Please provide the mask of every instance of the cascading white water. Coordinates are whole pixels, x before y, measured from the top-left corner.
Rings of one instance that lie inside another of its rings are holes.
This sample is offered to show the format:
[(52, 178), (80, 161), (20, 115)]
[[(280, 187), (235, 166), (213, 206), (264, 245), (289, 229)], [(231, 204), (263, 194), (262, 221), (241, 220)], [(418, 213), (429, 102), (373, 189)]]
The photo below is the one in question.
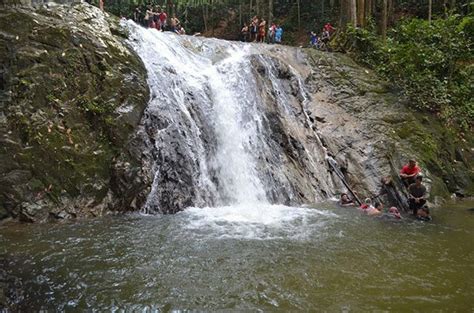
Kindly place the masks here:
[[(304, 125), (300, 117), (304, 106), (299, 103), (298, 94), (303, 93), (300, 77), (291, 88), (287, 78), (280, 79), (280, 68), (260, 51), (258, 46), (226, 41), (177, 35), (140, 27), (129, 21), (126, 26), (130, 32), (130, 43), (141, 58), (149, 74), (148, 81), (151, 92), (151, 98), (145, 113), (144, 129), (153, 144), (152, 151), (155, 177), (146, 205), (152, 211), (167, 211), (163, 206), (177, 204), (188, 208), (184, 213), (192, 215), (189, 226), (220, 225), (224, 222), (234, 225), (264, 225), (264, 229), (291, 227), (294, 220), (304, 224), (308, 216), (325, 213), (313, 209), (291, 208), (280, 204), (293, 203), (306, 192), (311, 192), (310, 202), (323, 199), (326, 194), (323, 188), (323, 196), (319, 196), (318, 189), (311, 187), (313, 176), (326, 191), (332, 184), (326, 173), (324, 154), (319, 144), (305, 147), (299, 141), (314, 135)], [(307, 171), (307, 178), (300, 172)]]
[[(200, 162), (200, 181), (204, 189), (215, 189), (209, 177), (209, 166), (217, 173), (218, 193), (221, 205), (267, 203), (265, 192), (256, 172), (255, 162), (250, 151), (257, 135), (257, 102), (254, 95), (245, 96), (249, 89), (247, 85), (255, 83), (245, 81), (251, 66), (246, 56), (249, 52), (229, 43), (218, 50), (211, 50), (206, 46), (189, 46), (187, 50), (182, 48), (183, 44), (195, 45), (197, 42), (183, 41), (174, 34), (152, 31), (131, 25), (135, 47), (145, 64), (149, 73), (149, 82), (152, 93), (149, 109), (165, 107), (175, 107), (187, 116), (192, 126), (190, 133), (192, 140), (188, 145), (200, 144), (193, 155)], [(200, 135), (200, 129), (196, 125), (184, 101), (184, 92), (191, 92), (200, 99), (200, 105), (207, 106), (206, 118), (210, 120), (217, 143), (215, 154), (208, 160)], [(178, 122), (172, 117), (172, 122)]]
[(231, 55), (224, 60), (208, 68), (204, 73), (208, 78), (211, 88), (214, 107), (215, 132), (217, 136), (218, 148), (215, 158), (215, 163), (219, 171), (219, 176), (225, 195), (231, 199), (231, 204), (254, 204), (266, 202), (265, 191), (255, 171), (255, 161), (249, 152), (251, 148), (249, 143), (254, 141), (257, 133), (256, 122), (252, 119), (246, 122), (244, 117), (254, 112), (255, 101), (253, 104), (241, 95), (247, 92), (247, 83), (252, 83), (244, 80), (241, 72), (250, 71), (250, 65), (245, 56), (245, 51), (239, 51), (232, 47), (228, 51)]

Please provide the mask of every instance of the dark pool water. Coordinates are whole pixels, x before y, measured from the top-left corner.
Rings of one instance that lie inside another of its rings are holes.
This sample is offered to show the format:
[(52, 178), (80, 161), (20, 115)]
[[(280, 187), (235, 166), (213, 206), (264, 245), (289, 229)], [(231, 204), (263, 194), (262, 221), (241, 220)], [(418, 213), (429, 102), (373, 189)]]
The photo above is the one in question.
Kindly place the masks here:
[(207, 209), (193, 209), (176, 215), (156, 216), (128, 215), (59, 224), (33, 225), (0, 225), (0, 258), (6, 260), (6, 271), (22, 280), (25, 297), (18, 307), (31, 311), (43, 309), (73, 311), (92, 309), (99, 311), (123, 310), (144, 312), (161, 311), (216, 311), (223, 310), (252, 311), (260, 310), (267, 311), (444, 311), (472, 312), (474, 308), (474, 221), (473, 202), (462, 202), (435, 209), (433, 223), (418, 222), (408, 218), (401, 222), (387, 222), (360, 215), (356, 210), (322, 205), (318, 209), (267, 206), (251, 208), (235, 207)]

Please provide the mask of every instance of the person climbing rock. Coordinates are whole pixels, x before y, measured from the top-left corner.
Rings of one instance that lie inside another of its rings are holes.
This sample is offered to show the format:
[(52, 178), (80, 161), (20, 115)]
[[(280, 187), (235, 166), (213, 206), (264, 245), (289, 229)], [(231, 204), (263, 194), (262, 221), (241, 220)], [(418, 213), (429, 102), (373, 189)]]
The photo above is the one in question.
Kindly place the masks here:
[(404, 165), (400, 171), (399, 175), (403, 182), (406, 187), (407, 187), (415, 182), (415, 177), (420, 174), (421, 170), (418, 166), (416, 160), (412, 159), (410, 159), (408, 163), (409, 164)]
[(422, 183), (423, 177), (420, 175), (418, 175), (415, 180), (415, 183), (411, 184), (408, 188), (409, 194), (409, 204), (410, 208), (413, 212), (413, 216), (417, 216), (417, 211), (423, 207), (426, 203), (426, 192), (427, 192), (426, 188)]
[(345, 207), (352, 206), (356, 206), (354, 200), (350, 199), (348, 195), (346, 193), (342, 193), (340, 197), (339, 205)]

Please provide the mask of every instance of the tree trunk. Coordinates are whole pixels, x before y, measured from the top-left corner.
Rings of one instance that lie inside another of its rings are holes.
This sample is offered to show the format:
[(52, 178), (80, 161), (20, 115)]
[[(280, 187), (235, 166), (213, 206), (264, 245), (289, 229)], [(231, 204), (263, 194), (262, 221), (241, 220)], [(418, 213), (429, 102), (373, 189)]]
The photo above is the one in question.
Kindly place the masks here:
[(388, 0), (388, 13), (387, 22), (389, 26), (392, 26), (394, 22), (393, 20), (394, 16), (394, 5), (393, 0)]
[(268, 5), (268, 27), (270, 27), (273, 21), (273, 0), (269, 0)]
[(365, 14), (364, 12), (365, 18), (365, 24), (367, 25), (368, 20), (371, 18), (372, 12), (372, 0), (366, 0), (365, 3)]
[(432, 0), (428, 0), (428, 19), (429, 23), (431, 23), (432, 15)]
[(357, 25), (361, 27), (365, 27), (365, 0), (357, 0)]
[(452, 12), (456, 11), (456, 2), (455, 0), (451, 0), (450, 5), (450, 9)]
[(388, 5), (388, 0), (383, 0), (382, 17), (381, 33), (383, 41), (385, 42), (386, 41), (387, 29), (387, 23)]
[(300, 12), (301, 14), (300, 9), (300, 0), (296, 0), (297, 5), (297, 9), (298, 25), (298, 29), (301, 29), (301, 16)]
[(241, 1), (243, 0), (239, 0), (239, 28), (242, 28), (243, 25), (242, 20), (242, 5)]
[(205, 5), (202, 5), (202, 13), (203, 15), (204, 29), (206, 33), (208, 29), (208, 25), (207, 8), (207, 4), (203, 4)]
[(340, 23), (340, 28), (345, 29), (349, 20), (349, 1), (351, 0), (341, 0), (340, 3), (340, 18), (339, 25)]
[(353, 27), (357, 27), (357, 0), (351, 0), (350, 3), (350, 15), (351, 23)]
[(211, 28), (212, 36), (214, 37), (215, 24), (214, 23), (214, 7), (213, 0), (210, 0), (211, 12), (210, 20), (211, 22), (211, 26), (210, 24)]
[(325, 22), (324, 21), (324, 17), (325, 5), (325, 0), (321, 0), (321, 21)]
[(253, 5), (252, 0), (250, 0), (249, 5), (249, 12), (250, 18), (253, 18), (253, 13), (252, 9), (253, 11), (252, 5), (252, 3)]

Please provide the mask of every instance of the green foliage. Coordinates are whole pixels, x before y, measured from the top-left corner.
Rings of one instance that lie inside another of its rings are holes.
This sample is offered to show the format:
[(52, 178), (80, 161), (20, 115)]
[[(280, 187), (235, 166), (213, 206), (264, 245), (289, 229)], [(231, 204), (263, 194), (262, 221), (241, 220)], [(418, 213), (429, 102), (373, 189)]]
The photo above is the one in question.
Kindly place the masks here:
[(370, 66), (388, 79), (397, 83), (410, 100), (412, 106), (418, 110), (431, 112), (437, 114), (450, 125), (454, 124), (466, 130), (472, 129), (474, 121), (474, 62), (473, 53), (474, 15), (462, 16), (452, 15), (445, 19), (436, 19), (431, 22), (415, 18), (402, 20), (396, 28), (392, 30), (386, 42), (382, 41), (376, 34), (373, 28), (362, 29), (349, 27), (343, 37), (342, 44), (345, 50), (352, 52), (358, 61)]

